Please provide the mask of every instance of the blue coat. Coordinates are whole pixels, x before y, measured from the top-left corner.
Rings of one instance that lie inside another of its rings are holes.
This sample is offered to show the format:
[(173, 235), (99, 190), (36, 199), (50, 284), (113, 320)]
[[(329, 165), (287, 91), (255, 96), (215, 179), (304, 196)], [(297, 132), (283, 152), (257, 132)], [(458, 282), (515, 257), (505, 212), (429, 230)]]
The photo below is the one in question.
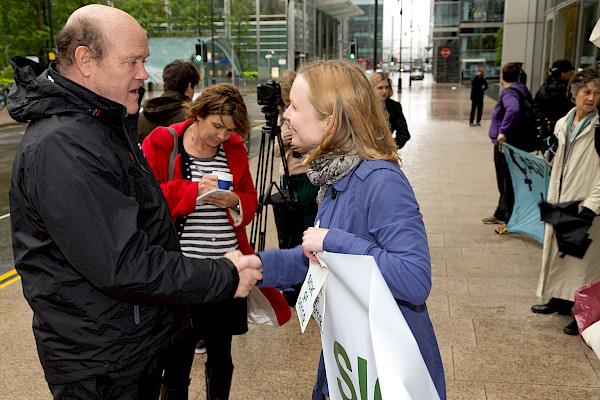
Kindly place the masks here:
[[(316, 218), (322, 228), (330, 229), (325, 238), (323, 245), (325, 251), (348, 254), (373, 256), (416, 340), (441, 399), (446, 399), (444, 374), (438, 346), (425, 302), (431, 290), (431, 267), (427, 237), (418, 204), (408, 180), (397, 165), (389, 161), (364, 161), (338, 182), (329, 187)], [(303, 255), (302, 247), (286, 250), (269, 250), (259, 254), (263, 262), (263, 285), (285, 289), (304, 280), (308, 267), (308, 258)], [(320, 390), (319, 384), (325, 379), (318, 379), (316, 391)], [(319, 376), (324, 373), (320, 367)]]

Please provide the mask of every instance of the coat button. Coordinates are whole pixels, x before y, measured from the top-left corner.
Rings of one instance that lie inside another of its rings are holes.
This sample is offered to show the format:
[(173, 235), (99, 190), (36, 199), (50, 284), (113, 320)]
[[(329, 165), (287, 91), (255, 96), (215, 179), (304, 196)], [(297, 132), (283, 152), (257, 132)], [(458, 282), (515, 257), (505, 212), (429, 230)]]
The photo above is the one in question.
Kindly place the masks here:
[(336, 189), (334, 188), (332, 188), (331, 195), (331, 199), (335, 199), (337, 197), (337, 193), (338, 193)]

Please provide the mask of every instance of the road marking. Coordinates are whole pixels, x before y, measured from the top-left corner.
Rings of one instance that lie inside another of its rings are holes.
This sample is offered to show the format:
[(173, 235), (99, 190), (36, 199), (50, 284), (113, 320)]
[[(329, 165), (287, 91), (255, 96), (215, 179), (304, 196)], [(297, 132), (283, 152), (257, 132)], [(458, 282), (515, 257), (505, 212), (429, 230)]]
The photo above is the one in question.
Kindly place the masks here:
[(18, 276), (5, 283), (1, 284), (0, 285), (0, 289), (16, 281), (21, 279), (20, 276)]
[(0, 289), (20, 279), (20, 277), (15, 269), (12, 270), (4, 274), (0, 275), (0, 282), (1, 282), (7, 279), (12, 278), (12, 279), (0, 284)]
[(10, 216), (10, 213), (6, 214), (2, 216), (0, 216), (0, 220), (4, 219)]

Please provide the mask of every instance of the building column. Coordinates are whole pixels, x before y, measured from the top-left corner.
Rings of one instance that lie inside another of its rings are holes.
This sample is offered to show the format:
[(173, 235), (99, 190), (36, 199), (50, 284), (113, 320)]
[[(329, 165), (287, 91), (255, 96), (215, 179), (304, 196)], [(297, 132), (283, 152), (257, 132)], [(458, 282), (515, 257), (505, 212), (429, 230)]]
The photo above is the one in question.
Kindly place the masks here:
[(293, 71), (296, 69), (295, 60), (296, 47), (295, 22), (296, 15), (295, 8), (295, 0), (289, 0), (286, 2), (287, 12), (287, 63), (286, 68)]
[(504, 25), (502, 55), (502, 65), (511, 62), (523, 62), (523, 68), (528, 76), (527, 85), (530, 90), (536, 90), (541, 84), (545, 75), (545, 71), (542, 71), (543, 55), (543, 46), (544, 0), (505, 0)]

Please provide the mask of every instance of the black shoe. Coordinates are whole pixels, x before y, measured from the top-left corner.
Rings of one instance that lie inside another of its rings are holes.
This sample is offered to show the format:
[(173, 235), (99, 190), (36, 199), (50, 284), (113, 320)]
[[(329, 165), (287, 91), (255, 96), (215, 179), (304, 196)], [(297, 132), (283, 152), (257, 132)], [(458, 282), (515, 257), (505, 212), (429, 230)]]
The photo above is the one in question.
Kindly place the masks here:
[(475, 126), (476, 125), (472, 122), (471, 121), (469, 125), (471, 126)]
[(579, 332), (576, 320), (573, 320), (570, 324), (563, 328), (564, 333), (568, 335), (579, 335)]
[(544, 314), (551, 314), (557, 312), (562, 315), (570, 315), (571, 313), (572, 303), (568, 301), (554, 298), (551, 298), (549, 302), (545, 304), (539, 305), (535, 305), (530, 308), (533, 313)]
[(479, 126), (481, 126), (481, 124), (482, 123), (478, 122), (474, 125)]

